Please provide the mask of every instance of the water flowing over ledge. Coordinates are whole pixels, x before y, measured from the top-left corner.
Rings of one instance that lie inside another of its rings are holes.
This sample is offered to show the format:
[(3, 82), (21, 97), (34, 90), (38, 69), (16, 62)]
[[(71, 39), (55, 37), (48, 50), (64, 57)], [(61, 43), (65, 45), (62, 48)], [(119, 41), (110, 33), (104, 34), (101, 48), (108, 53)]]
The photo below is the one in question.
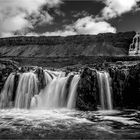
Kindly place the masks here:
[[(104, 63), (99, 67), (95, 66), (85, 67), (74, 71), (48, 69), (44, 69), (36, 67), (30, 68), (26, 70), (21, 69), (8, 75), (0, 95), (0, 138), (15, 138), (19, 139), (24, 138), (30, 139), (37, 138), (57, 138), (64, 139), (71, 138), (71, 139), (75, 138), (109, 139), (126, 139), (139, 138), (140, 134), (139, 132), (140, 128), (140, 112), (133, 109), (138, 109), (139, 105), (139, 90), (140, 80), (139, 74), (140, 68), (140, 64), (130, 65), (121, 65), (121, 61), (116, 65)], [(120, 109), (122, 111), (114, 110), (116, 109)], [(125, 108), (133, 108), (128, 110)]]
[(140, 101), (139, 103), (140, 95), (139, 93), (140, 89), (140, 78), (139, 74), (140, 68), (140, 63), (130, 63), (122, 64), (122, 62), (118, 62), (118, 64), (112, 64), (104, 63), (98, 66), (98, 65), (88, 67), (78, 68), (74, 71), (70, 71), (70, 69), (54, 70), (44, 69), (37, 67), (31, 67), (26, 70), (22, 69), (16, 72), (12, 72), (7, 78), (0, 95), (0, 108), (12, 108), (14, 107), (19, 108), (42, 108), (46, 109), (53, 108), (74, 108), (80, 110), (84, 110), (121, 109), (125, 108), (138, 109), (140, 106)]
[[(31, 108), (34, 109), (50, 109), (65, 108), (72, 109), (76, 108), (77, 99), (78, 93), (78, 89), (79, 81), (81, 80), (79, 71), (78, 73), (76, 73), (72, 72), (66, 75), (66, 73), (61, 71), (56, 71), (44, 70), (40, 68), (36, 69), (37, 70), (21, 73), (11, 73), (6, 82), (2, 91), (0, 101), (0, 107), (3, 108), (9, 108), (11, 107), (27, 109)], [(98, 86), (100, 86), (100, 88), (99, 95), (100, 99), (99, 103), (101, 107), (101, 109), (109, 109), (109, 110), (113, 109), (112, 100), (111, 89), (111, 85), (109, 73), (104, 71), (102, 72), (96, 71), (96, 75), (98, 80)], [(16, 77), (18, 77), (18, 82), (17, 84)]]

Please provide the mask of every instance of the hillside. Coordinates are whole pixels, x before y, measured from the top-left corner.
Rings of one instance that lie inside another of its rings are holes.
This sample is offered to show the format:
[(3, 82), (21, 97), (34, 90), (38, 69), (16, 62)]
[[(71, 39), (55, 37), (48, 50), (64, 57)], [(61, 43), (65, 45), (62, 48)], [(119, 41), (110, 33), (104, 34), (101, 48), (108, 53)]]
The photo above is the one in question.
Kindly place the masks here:
[(39, 37), (23, 37), (25, 36), (6, 38), (0, 38), (0, 55), (1, 57), (5, 56), (6, 57), (10, 56), (17, 57), (60, 57), (81, 56), (124, 56), (128, 55), (129, 46), (132, 42), (133, 37), (137, 33), (133, 32), (125, 32), (123, 33), (119, 33), (115, 34), (111, 33), (102, 34), (94, 35), (80, 35), (64, 37), (58, 37), (60, 36), (52, 37), (47, 37), (43, 36)]

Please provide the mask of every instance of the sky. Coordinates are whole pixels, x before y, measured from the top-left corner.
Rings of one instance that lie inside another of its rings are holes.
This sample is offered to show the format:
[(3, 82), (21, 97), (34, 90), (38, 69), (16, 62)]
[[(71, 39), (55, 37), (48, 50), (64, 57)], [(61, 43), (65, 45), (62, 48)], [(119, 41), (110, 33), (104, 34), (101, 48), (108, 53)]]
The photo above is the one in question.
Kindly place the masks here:
[(95, 35), (101, 33), (105, 33), (109, 32), (114, 33), (118, 32), (133, 31), (140, 32), (140, 0), (0, 0), (0, 37), (19, 36), (42, 36), (40, 35), (47, 36), (64, 36), (73, 35), (86, 34)]

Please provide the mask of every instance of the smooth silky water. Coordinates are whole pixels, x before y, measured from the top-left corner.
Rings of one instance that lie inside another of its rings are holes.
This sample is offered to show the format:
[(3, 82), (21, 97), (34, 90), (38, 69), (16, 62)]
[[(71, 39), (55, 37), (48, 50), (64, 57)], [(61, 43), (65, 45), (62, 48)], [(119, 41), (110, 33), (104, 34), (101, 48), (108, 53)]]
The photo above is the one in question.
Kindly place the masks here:
[[(37, 82), (37, 77), (33, 72), (21, 74), (20, 78), (15, 99), (15, 104), (11, 108), (11, 99), (13, 88), (12, 82), (14, 77), (10, 75), (6, 82), (3, 90), (1, 94), (0, 103), (1, 110), (0, 111), (0, 138), (4, 139), (5, 138), (23, 138), (27, 139), (36, 138), (36, 139), (43, 138), (66, 138), (73, 138), (78, 139), (82, 138), (103, 139), (125, 139), (140, 138), (140, 111), (134, 110), (122, 110), (124, 111), (113, 110), (110, 83), (110, 78), (107, 72), (98, 72), (98, 82), (100, 86), (100, 102), (101, 106), (99, 111), (79, 111), (75, 109), (77, 93), (76, 91), (80, 76), (72, 73), (66, 76), (64, 72), (52, 72), (45, 70), (45, 82), (47, 83), (45, 88), (41, 89), (38, 95), (35, 93), (38, 91)], [(68, 87), (69, 82), (69, 89)]]

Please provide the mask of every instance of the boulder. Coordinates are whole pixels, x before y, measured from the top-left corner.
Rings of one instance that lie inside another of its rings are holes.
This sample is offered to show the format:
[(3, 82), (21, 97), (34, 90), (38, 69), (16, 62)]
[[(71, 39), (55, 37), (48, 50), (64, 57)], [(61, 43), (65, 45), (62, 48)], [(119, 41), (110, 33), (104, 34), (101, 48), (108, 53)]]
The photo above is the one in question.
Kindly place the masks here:
[(76, 108), (82, 110), (96, 110), (97, 108), (98, 97), (97, 92), (98, 94), (97, 89), (98, 91), (97, 77), (96, 70), (88, 68), (87, 66), (83, 71), (81, 75), (80, 82), (79, 80), (77, 91), (78, 93), (76, 105)]

